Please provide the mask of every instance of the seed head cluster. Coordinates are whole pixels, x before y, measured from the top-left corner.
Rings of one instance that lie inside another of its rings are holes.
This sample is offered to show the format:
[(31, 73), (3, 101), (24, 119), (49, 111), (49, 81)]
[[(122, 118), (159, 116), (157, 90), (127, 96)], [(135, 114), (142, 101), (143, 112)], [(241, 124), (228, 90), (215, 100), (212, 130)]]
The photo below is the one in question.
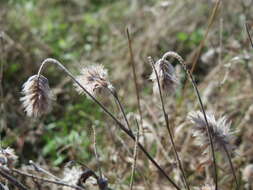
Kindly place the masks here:
[[(224, 116), (216, 120), (214, 115), (210, 113), (206, 113), (208, 123), (210, 128), (211, 136), (213, 140), (214, 148), (215, 150), (223, 152), (224, 150), (224, 145), (229, 151), (233, 151), (233, 147), (230, 143), (230, 142), (233, 137), (233, 133), (231, 130), (231, 123), (227, 122), (227, 118)], [(193, 132), (193, 136), (196, 137), (197, 143), (205, 148), (207, 148), (209, 144), (209, 139), (208, 134), (206, 130), (206, 124), (204, 116), (202, 112), (198, 111), (189, 113), (188, 117), (193, 124), (194, 126), (192, 130)]]
[[(91, 95), (96, 96), (99, 94), (103, 94), (109, 91), (108, 90), (108, 89), (112, 91), (113, 87), (109, 81), (108, 78), (108, 73), (106, 69), (101, 65), (92, 65), (82, 69), (81, 73), (78, 77), (77, 75), (77, 80)], [(76, 88), (76, 89), (80, 94), (84, 94), (85, 93), (81, 87), (75, 84)]]
[(178, 84), (178, 80), (175, 74), (175, 69), (167, 60), (161, 59), (155, 63), (155, 69), (154, 71), (154, 68), (152, 73), (150, 76), (150, 80), (152, 80), (154, 84), (153, 85), (153, 90), (154, 94), (158, 94), (159, 92), (159, 88), (157, 79), (155, 71), (156, 69), (160, 85), (162, 90), (167, 94), (172, 92), (175, 90), (175, 86)]
[(51, 105), (52, 95), (50, 91), (50, 89), (47, 78), (41, 75), (38, 78), (38, 75), (32, 75), (23, 85), (22, 93), (24, 96), (20, 99), (22, 103), (26, 113), (29, 116), (33, 116), (37, 117), (47, 113), (51, 110)]

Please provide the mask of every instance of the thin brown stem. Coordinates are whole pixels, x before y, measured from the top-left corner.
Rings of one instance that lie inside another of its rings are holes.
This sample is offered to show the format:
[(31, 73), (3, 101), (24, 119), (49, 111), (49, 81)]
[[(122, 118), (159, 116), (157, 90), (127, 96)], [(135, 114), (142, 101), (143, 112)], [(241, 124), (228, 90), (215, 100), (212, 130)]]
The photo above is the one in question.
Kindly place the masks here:
[(251, 46), (253, 49), (253, 42), (250, 34), (250, 30), (247, 22), (246, 21), (245, 25), (248, 36), (248, 37), (250, 41)]
[(2, 148), (2, 132), (3, 130), (6, 126), (5, 119), (6, 121), (5, 110), (4, 98), (3, 85), (3, 78), (4, 72), (3, 74), (4, 66), (4, 59), (5, 53), (4, 40), (4, 36), (5, 34), (2, 30), (0, 33), (0, 44), (1, 48), (0, 59), (0, 103), (1, 101), (0, 108), (0, 114), (1, 114), (3, 118), (0, 124), (0, 148)]
[(215, 190), (218, 190), (218, 177), (217, 166), (216, 161), (214, 148), (213, 141), (211, 134), (211, 129), (207, 120), (207, 118), (200, 94), (195, 81), (192, 74), (184, 62), (183, 58), (175, 52), (169, 51), (164, 54), (162, 59), (166, 61), (167, 57), (172, 57), (177, 59), (183, 68), (191, 82), (195, 92), (201, 108), (206, 124), (206, 131), (207, 131), (210, 144), (210, 147), (213, 161), (214, 175), (215, 186)]
[(193, 63), (191, 70), (191, 73), (193, 73), (202, 50), (205, 44), (205, 42), (209, 33), (211, 27), (214, 21), (214, 19), (218, 11), (219, 5), (220, 7), (221, 0), (216, 0), (216, 2), (211, 14), (208, 21), (208, 25), (204, 36), (202, 40), (203, 41), (201, 41), (196, 54), (194, 58)]
[(227, 145), (223, 145), (223, 148), (226, 154), (229, 161), (230, 167), (236, 184), (236, 190), (239, 190), (239, 186), (237, 178), (235, 172), (234, 166), (233, 165), (231, 156), (226, 146)]
[(121, 102), (119, 99), (118, 95), (116, 91), (112, 91), (112, 90), (108, 88), (108, 89), (114, 98), (116, 102), (116, 105), (117, 103), (119, 107), (125, 121), (129, 131), (131, 131), (131, 128), (129, 122), (125, 113), (125, 111)]
[(164, 117), (166, 123), (166, 127), (169, 133), (170, 140), (172, 145), (174, 154), (180, 170), (182, 174), (184, 183), (187, 189), (190, 190), (190, 188), (187, 182), (186, 176), (179, 157), (176, 148), (173, 137), (169, 124), (169, 120), (166, 112), (165, 109), (163, 97), (160, 83), (157, 71), (155, 68), (154, 61), (150, 56), (150, 62), (155, 73), (157, 82), (158, 84), (159, 93), (162, 106), (162, 109)]
[[(134, 141), (135, 141), (135, 137), (132, 132), (125, 127), (107, 108), (102, 104), (91, 94), (78, 82), (75, 78), (60, 62), (55, 59), (51, 58), (46, 58), (42, 63), (38, 73), (38, 79), (40, 75), (40, 74), (44, 67), (47, 63), (53, 63), (59, 66), (80, 88), (97, 104), (106, 114), (116, 122), (120, 129), (124, 132)], [(142, 145), (143, 144), (138, 143), (139, 148), (140, 148), (145, 155), (152, 163), (162, 174), (177, 190), (181, 190), (180, 189), (176, 183), (172, 180), (160, 166), (152, 157), (146, 150)]]
[(135, 65), (133, 53), (132, 46), (132, 41), (130, 35), (129, 30), (127, 27), (126, 32), (127, 32), (128, 44), (131, 62), (133, 76), (134, 78), (135, 89), (137, 101), (138, 108), (140, 117), (140, 122), (142, 128), (143, 122), (142, 113), (140, 101), (139, 87), (137, 77)]
[(134, 148), (134, 153), (133, 157), (134, 159), (132, 167), (131, 177), (130, 182), (130, 190), (134, 189), (133, 188), (134, 174), (135, 174), (136, 166), (138, 151), (139, 134), (140, 129), (137, 119), (136, 121), (137, 128), (137, 132), (136, 137)]
[(99, 171), (99, 176), (102, 180), (102, 175), (101, 166), (99, 161), (99, 157), (97, 152), (96, 139), (96, 130), (94, 125), (92, 125), (93, 135), (93, 139), (94, 143), (93, 141), (94, 146), (94, 150), (95, 158), (97, 163), (97, 167)]

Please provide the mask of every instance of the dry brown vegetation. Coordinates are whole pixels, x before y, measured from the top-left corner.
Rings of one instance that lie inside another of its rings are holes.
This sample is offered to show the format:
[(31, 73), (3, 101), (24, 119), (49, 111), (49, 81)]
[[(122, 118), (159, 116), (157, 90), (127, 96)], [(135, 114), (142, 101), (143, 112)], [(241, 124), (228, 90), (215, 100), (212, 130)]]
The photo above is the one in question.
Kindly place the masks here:
[[(36, 119), (26, 116), (20, 101), (22, 85), (29, 77), (37, 73), (41, 62), (48, 57), (56, 58), (76, 76), (82, 67), (96, 63), (100, 63), (109, 69), (109, 79), (115, 88), (126, 113), (129, 124), (136, 138), (139, 131), (139, 141), (167, 174), (181, 189), (185, 189), (183, 181), (173, 150), (164, 118), (159, 94), (154, 95), (152, 91), (152, 83), (149, 79), (152, 69), (148, 57), (152, 56), (156, 62), (168, 51), (174, 51), (181, 55), (190, 70), (196, 59), (196, 66), (193, 73), (206, 111), (211, 111), (217, 119), (225, 114), (231, 123), (234, 138), (230, 142), (234, 147), (232, 159), (240, 189), (252, 189), (253, 171), (253, 147), (253, 131), (252, 127), (253, 119), (252, 91), (253, 87), (252, 48), (244, 24), (248, 23), (250, 34), (253, 34), (253, 0), (234, 0), (224, 1), (206, 0), (136, 1), (112, 1), (106, 3), (76, 0), (65, 1), (61, 0), (23, 0), (19, 2), (11, 1), (0, 1), (1, 67), (0, 77), (1, 103), (0, 114), (1, 140), (3, 148), (12, 147), (19, 159), (0, 152), (0, 186), (5, 185), (12, 189), (23, 189), (13, 183), (17, 180), (28, 189), (78, 189), (79, 187), (66, 187), (62, 186), (67, 173), (79, 179), (89, 178), (84, 184), (89, 189), (104, 189), (97, 185), (96, 177), (100, 177), (100, 169), (110, 189), (130, 189), (130, 183), (133, 182), (133, 189), (139, 190), (146, 189), (162, 189), (166, 190), (175, 189), (148, 159), (138, 147), (137, 151), (135, 175), (132, 181), (132, 167), (134, 163), (135, 142), (119, 129), (118, 125), (99, 108), (91, 99), (77, 93), (74, 89), (70, 78), (55, 66), (49, 64), (42, 74), (48, 79), (55, 98), (52, 111), (48, 114)], [(194, 128), (187, 116), (192, 111), (201, 110), (193, 88), (178, 60), (170, 59), (180, 83), (175, 90), (163, 96), (166, 110), (176, 149), (183, 166), (190, 189), (212, 189), (204, 185), (214, 185), (213, 167), (211, 154), (206, 155), (202, 154), (206, 147), (200, 147), (192, 133)], [(237, 189), (231, 171), (229, 162), (222, 152), (215, 151), (218, 174), (218, 189), (223, 190)], [(131, 35), (134, 61), (139, 87), (142, 122), (139, 114), (126, 30), (128, 26)], [(125, 121), (112, 95), (97, 98), (126, 127)], [(96, 132), (96, 156), (94, 152), (94, 128)], [(35, 179), (27, 174), (39, 176), (50, 180)], [(2, 174), (3, 171), (14, 178), (14, 181)], [(62, 184), (51, 184), (52, 181), (62, 182)], [(81, 184), (68, 183), (68, 185), (80, 186)], [(74, 164), (74, 171), (67, 169)], [(216, 5), (217, 9), (212, 17)], [(9, 163), (5, 164), (5, 157)]]

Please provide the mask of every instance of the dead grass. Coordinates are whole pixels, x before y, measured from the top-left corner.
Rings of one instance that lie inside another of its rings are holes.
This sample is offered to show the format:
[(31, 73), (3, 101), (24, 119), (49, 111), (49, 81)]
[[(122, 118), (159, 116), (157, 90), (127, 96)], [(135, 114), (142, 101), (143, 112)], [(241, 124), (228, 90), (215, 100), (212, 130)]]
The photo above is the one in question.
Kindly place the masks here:
[[(62, 60), (75, 72), (82, 64), (86, 65), (87, 61), (103, 63), (110, 70), (110, 77), (118, 90), (120, 98), (127, 109), (127, 116), (133, 129), (137, 131), (135, 120), (138, 114), (133, 77), (131, 69), (127, 38), (125, 31), (127, 25), (130, 29), (138, 82), (140, 86), (141, 106), (143, 114), (143, 129), (140, 128), (140, 141), (169, 175), (179, 184), (183, 186), (173, 155), (172, 147), (169, 142), (159, 98), (152, 95), (152, 83), (147, 80), (152, 68), (147, 62), (147, 57), (151, 55), (157, 59), (167, 51), (172, 50), (182, 54), (186, 62), (190, 65), (201, 41), (208, 24), (208, 18), (214, 5), (213, 1), (179, 0), (166, 3), (162, 1), (147, 3), (141, 1), (130, 5), (118, 2), (104, 7), (97, 11), (98, 17), (108, 27), (100, 32), (101, 28), (91, 27), (92, 31), (89, 35), (96, 39), (101, 35), (105, 35), (108, 39), (103, 43), (94, 41), (90, 44), (92, 51), (83, 50), (81, 44), (88, 44), (81, 32), (71, 27), (69, 36), (73, 35), (73, 44), (77, 44), (63, 50), (64, 56), (73, 52), (81, 52), (78, 56), (71, 58), (62, 57)], [(217, 116), (226, 114), (232, 123), (232, 128), (237, 131), (233, 143), (236, 147), (236, 152), (232, 160), (234, 164), (242, 189), (251, 183), (242, 180), (243, 169), (252, 162), (253, 113), (252, 104), (252, 89), (253, 83), (251, 79), (252, 63), (251, 49), (244, 24), (247, 19), (252, 32), (252, 6), (246, 1), (231, 0), (222, 2), (217, 16), (210, 30), (198, 62), (195, 74), (206, 110), (213, 110)], [(61, 176), (63, 165), (55, 167), (51, 166), (50, 158), (44, 158), (40, 153), (45, 144), (41, 144), (40, 137), (46, 132), (45, 128), (56, 120), (60, 120), (63, 114), (54, 112), (50, 115), (50, 119), (44, 118), (40, 121), (35, 121), (25, 117), (19, 101), (21, 86), (25, 79), (37, 70), (38, 64), (43, 58), (51, 56), (61, 57), (45, 38), (48, 34), (34, 31), (36, 25), (32, 24), (29, 15), (20, 13), (21, 7), (6, 5), (1, 6), (0, 29), (5, 32), (4, 45), (4, 54), (1, 61), (3, 65), (3, 97), (0, 120), (3, 127), (2, 135), (6, 140), (3, 144), (15, 147), (20, 158), (17, 168), (26, 171), (25, 163), (29, 161), (24, 155), (29, 155), (29, 159), (34, 159), (44, 168)], [(189, 112), (200, 109), (193, 90), (188, 84), (184, 90), (185, 76), (177, 63), (172, 61), (182, 79), (181, 84), (176, 94), (165, 97), (165, 108), (169, 116), (176, 146), (189, 183), (192, 189), (213, 181), (211, 173), (211, 162), (204, 160), (201, 149), (196, 145), (191, 133), (191, 126), (186, 117)], [(104, 174), (108, 179), (110, 187), (114, 189), (129, 189), (134, 143), (117, 129), (114, 123), (103, 116), (101, 121), (98, 121), (97, 135), (99, 139), (97, 143), (101, 166)], [(139, 190), (146, 189), (157, 189), (166, 190), (173, 189), (170, 185), (145, 158), (143, 154), (139, 152), (137, 161), (133, 189)], [(51, 86), (57, 93), (56, 109), (63, 110), (78, 99), (77, 95), (67, 95), (70, 91), (69, 81), (54, 70), (47, 71)], [(219, 187), (223, 190), (234, 189), (234, 183), (227, 160), (217, 153), (217, 158), (219, 174)], [(82, 12), (68, 11), (65, 22), (75, 25), (83, 26)], [(67, 150), (67, 161), (72, 159), (79, 160), (75, 148), (64, 146), (60, 148)], [(30, 178), (17, 178), (32, 189), (38, 188)], [(50, 4), (45, 6), (40, 5), (34, 8), (40, 15), (45, 15)], [(90, 157), (85, 164), (97, 172), (95, 157)], [(118, 113), (117, 109), (110, 100), (102, 100), (110, 109)], [(43, 182), (42, 189), (56, 189), (56, 186), (49, 186)], [(204, 54), (211, 50), (215, 51), (204, 61)], [(93, 144), (89, 144), (86, 152), (92, 154)], [(178, 37), (180, 33), (184, 33), (188, 39), (183, 40)], [(95, 116), (84, 116), (88, 120), (96, 120)], [(30, 146), (34, 146), (32, 153), (28, 154), (27, 150)], [(86, 125), (76, 131), (89, 130)], [(116, 9), (120, 9), (118, 15), (111, 14)], [(18, 18), (23, 21), (15, 26)], [(75, 123), (71, 123), (70, 127), (75, 127)], [(12, 70), (16, 63), (17, 70)], [(118, 118), (124, 119), (118, 114)]]

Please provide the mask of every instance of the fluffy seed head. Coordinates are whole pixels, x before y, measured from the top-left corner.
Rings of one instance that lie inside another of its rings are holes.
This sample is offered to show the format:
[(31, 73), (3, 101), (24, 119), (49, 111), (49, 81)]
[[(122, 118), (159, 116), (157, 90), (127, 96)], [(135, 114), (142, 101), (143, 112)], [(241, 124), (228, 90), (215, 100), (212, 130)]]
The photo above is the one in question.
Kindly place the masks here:
[(26, 113), (29, 116), (33, 116), (37, 117), (47, 113), (51, 110), (51, 104), (52, 96), (50, 90), (50, 89), (47, 78), (41, 75), (38, 78), (38, 75), (32, 75), (23, 85), (22, 94), (24, 95), (20, 100), (22, 103)]
[(5, 149), (0, 149), (0, 166), (9, 167), (13, 167), (14, 164), (18, 158), (15, 154), (15, 153), (14, 149), (8, 147)]
[[(73, 168), (66, 167), (64, 170), (64, 172), (63, 181), (70, 185), (77, 185), (80, 178), (83, 172), (80, 167), (71, 167)], [(69, 190), (73, 188), (68, 187), (64, 187), (63, 190)]]
[(150, 80), (152, 80), (154, 82), (153, 87), (153, 92), (156, 94), (160, 93), (159, 92), (159, 88), (157, 80), (155, 71), (156, 70), (161, 88), (165, 93), (173, 92), (175, 90), (175, 86), (178, 84), (178, 80), (175, 74), (175, 70), (173, 66), (166, 60), (164, 59), (159, 59), (155, 64), (155, 70), (153, 68), (153, 71), (151, 75), (150, 76)]
[[(96, 96), (99, 94), (102, 94), (108, 92), (108, 89), (113, 90), (113, 86), (111, 84), (108, 79), (108, 73), (106, 69), (101, 65), (92, 65), (82, 69), (81, 73), (78, 77), (77, 75), (77, 80), (91, 95)], [(81, 94), (85, 93), (82, 88), (81, 88), (76, 84), (75, 83), (76, 89), (80, 94)]]
[[(225, 116), (220, 118), (217, 121), (214, 116), (214, 115), (210, 113), (206, 113), (208, 123), (210, 128), (211, 136), (213, 140), (214, 148), (215, 150), (223, 152), (224, 151), (223, 146), (225, 145), (229, 152), (233, 151), (233, 147), (230, 143), (230, 142), (233, 137), (233, 133), (230, 128), (231, 124), (230, 122), (227, 122), (227, 118)], [(193, 131), (193, 136), (196, 137), (196, 138), (198, 145), (202, 146), (206, 149), (210, 143), (209, 140), (208, 134), (206, 130), (206, 124), (204, 116), (202, 112), (198, 111), (195, 112), (190, 112), (188, 116), (189, 120), (194, 124)]]

